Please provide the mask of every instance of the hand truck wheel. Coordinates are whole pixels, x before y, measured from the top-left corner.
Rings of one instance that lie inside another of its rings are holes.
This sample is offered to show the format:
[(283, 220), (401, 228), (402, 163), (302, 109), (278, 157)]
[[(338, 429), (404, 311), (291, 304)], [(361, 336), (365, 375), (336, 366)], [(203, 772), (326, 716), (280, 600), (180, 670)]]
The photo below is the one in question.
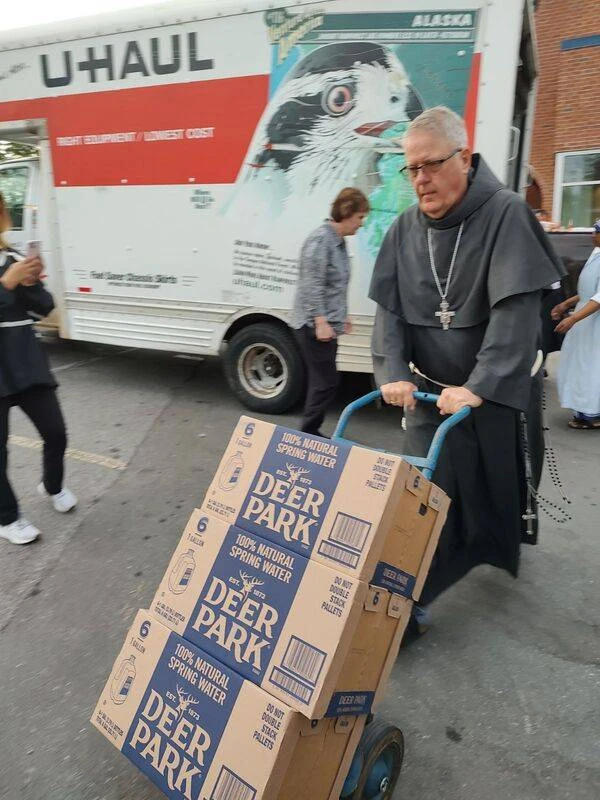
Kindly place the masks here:
[(375, 720), (365, 727), (341, 795), (342, 800), (387, 800), (391, 798), (401, 770), (404, 753), (404, 740), (402, 732), (396, 727), (381, 720)]

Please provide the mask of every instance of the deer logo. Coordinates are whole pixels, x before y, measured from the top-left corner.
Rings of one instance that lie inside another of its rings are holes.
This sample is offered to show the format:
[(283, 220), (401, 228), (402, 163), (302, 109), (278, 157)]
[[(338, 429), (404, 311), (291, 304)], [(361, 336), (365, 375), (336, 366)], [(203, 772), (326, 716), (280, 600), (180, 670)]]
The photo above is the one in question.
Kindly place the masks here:
[(255, 577), (251, 576), (244, 572), (240, 571), (240, 576), (242, 583), (242, 591), (245, 599), (249, 596), (251, 592), (256, 586), (260, 586), (264, 584), (264, 582)]
[(311, 470), (300, 467), (296, 467), (286, 462), (286, 467), (288, 471), (289, 475), (289, 483), (291, 488), (298, 482), (299, 478), (310, 473)]
[(176, 688), (179, 699), (179, 703), (176, 709), (178, 713), (178, 722), (183, 716), (183, 715), (189, 706), (198, 704), (199, 700), (195, 699), (191, 694), (186, 695), (182, 689), (177, 685)]

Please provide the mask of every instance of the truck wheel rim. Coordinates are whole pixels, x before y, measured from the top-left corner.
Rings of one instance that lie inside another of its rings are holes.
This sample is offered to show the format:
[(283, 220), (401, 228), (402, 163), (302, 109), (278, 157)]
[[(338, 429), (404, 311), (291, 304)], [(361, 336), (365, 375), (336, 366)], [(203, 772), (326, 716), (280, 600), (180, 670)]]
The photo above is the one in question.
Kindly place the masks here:
[(254, 343), (243, 350), (238, 360), (238, 377), (241, 384), (246, 391), (254, 397), (271, 398), (280, 394), (287, 384), (289, 375), (286, 362), (279, 350), (272, 345), (264, 343)]

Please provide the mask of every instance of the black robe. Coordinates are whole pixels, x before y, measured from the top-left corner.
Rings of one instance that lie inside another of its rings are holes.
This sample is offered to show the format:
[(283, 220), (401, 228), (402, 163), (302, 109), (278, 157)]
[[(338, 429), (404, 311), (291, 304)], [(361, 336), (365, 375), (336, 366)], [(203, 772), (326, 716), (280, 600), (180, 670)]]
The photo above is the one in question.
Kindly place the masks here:
[[(407, 379), (423, 390), (439, 394), (442, 385), (465, 386), (485, 400), (482, 406), (449, 434), (433, 479), (452, 497), (451, 509), (421, 599), (425, 605), (478, 564), (489, 563), (517, 575), (521, 540), (536, 542), (538, 521), (523, 520), (527, 501), (525, 441), (532, 457), (531, 485), (538, 483), (543, 459), (540, 376), (530, 377), (539, 344), (541, 292), (564, 274), (564, 269), (532, 211), (518, 195), (503, 187), (480, 157), (475, 154), (467, 192), (459, 204), (440, 220), (429, 219), (414, 205), (391, 225), (376, 260), (369, 296), (378, 303), (372, 344), (375, 375), (378, 385)], [(407, 417), (407, 439), (400, 446), (405, 454), (424, 456), (442, 418), (435, 407), (420, 406)], [(434, 258), (441, 285), (445, 284), (460, 223), (465, 222), (447, 298), (454, 316), (449, 330), (444, 330), (435, 314), (440, 309), (440, 297), (430, 268), (426, 230), (431, 227)], [(434, 382), (416, 376), (409, 367), (410, 363)]]

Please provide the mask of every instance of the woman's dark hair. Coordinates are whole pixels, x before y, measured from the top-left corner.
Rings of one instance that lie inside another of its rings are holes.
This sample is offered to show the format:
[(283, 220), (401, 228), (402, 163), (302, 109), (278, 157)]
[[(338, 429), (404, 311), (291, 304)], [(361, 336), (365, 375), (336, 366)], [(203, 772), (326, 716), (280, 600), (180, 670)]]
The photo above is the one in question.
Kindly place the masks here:
[(369, 201), (362, 191), (351, 187), (347, 187), (341, 190), (333, 202), (331, 209), (331, 218), (336, 222), (340, 222), (351, 217), (357, 213), (368, 213), (370, 209)]

